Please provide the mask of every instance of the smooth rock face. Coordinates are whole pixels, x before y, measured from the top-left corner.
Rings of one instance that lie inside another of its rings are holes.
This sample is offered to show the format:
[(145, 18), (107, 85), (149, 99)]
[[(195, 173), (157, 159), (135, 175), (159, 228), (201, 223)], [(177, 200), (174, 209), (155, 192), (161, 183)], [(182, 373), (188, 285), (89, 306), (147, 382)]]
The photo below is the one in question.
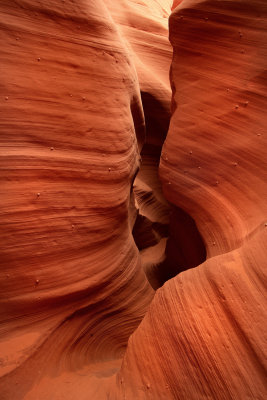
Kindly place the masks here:
[[(107, 0), (38, 0), (2, 0), (0, 6), (2, 62), (0, 66), (1, 86), (1, 219), (0, 394), (2, 400), (145, 399), (266, 399), (266, 237), (265, 140), (266, 62), (266, 6), (264, 0), (243, 1), (167, 0)], [(167, 279), (189, 268), (164, 284), (155, 294), (151, 286), (156, 289)], [(168, 19), (170, 11), (169, 32), (173, 53), (168, 42)], [(158, 177), (158, 167), (163, 187), (163, 194)]]

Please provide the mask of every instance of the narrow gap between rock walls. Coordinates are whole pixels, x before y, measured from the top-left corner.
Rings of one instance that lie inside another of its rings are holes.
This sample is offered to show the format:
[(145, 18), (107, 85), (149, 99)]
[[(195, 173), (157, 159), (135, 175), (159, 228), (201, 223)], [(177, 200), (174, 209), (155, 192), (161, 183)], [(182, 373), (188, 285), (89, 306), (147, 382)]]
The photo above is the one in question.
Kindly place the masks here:
[(169, 109), (151, 94), (146, 92), (141, 92), (141, 96), (146, 128), (146, 140), (141, 152), (141, 166), (133, 182), (133, 189), (137, 211), (137, 215), (132, 231), (135, 242), (140, 252), (141, 262), (147, 277), (151, 285), (155, 290), (162, 286), (165, 282), (183, 271), (197, 266), (206, 260), (206, 251), (204, 243), (195, 223), (191, 216), (181, 209), (169, 203), (164, 197), (158, 172), (162, 147), (167, 135), (171, 113)]

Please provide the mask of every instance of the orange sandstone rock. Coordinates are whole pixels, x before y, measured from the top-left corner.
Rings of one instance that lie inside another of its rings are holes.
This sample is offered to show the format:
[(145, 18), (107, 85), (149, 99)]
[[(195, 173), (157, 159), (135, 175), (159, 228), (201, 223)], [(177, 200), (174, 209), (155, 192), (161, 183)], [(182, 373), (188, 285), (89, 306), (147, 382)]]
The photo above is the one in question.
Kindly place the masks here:
[[(1, 294), (1, 396), (5, 399), (22, 399), (37, 385), (35, 397), (54, 398), (41, 388), (47, 378), (72, 374), (95, 362), (104, 362), (103, 366), (91, 372), (93, 382), (116, 371), (118, 359), (122, 356), (129, 336), (140, 322), (153, 295), (152, 290), (141, 267), (139, 254), (132, 237), (130, 207), (132, 182), (139, 165), (138, 142), (144, 142), (144, 119), (137, 76), (131, 54), (103, 2), (95, 1), (21, 1), (12, 4), (8, 1), (1, 2), (1, 47), (4, 55), (1, 65), (2, 98), (1, 135), (2, 154), (1, 197)], [(60, 388), (65, 383), (63, 378), (57, 384), (55, 397), (63, 395)], [(53, 390), (52, 381), (47, 385)], [(62, 387), (63, 394), (68, 389)]]
[[(1, 291), (0, 338), (1, 375), (0, 392), (3, 400), (140, 399), (266, 399), (265, 280), (266, 239), (265, 138), (265, 108), (266, 18), (264, 1), (219, 0), (147, 1), (134, 0), (106, 1), (45, 1), (19, 0), (14, 3), (4, 0), (0, 6), (2, 62), (1, 67), (2, 109), (1, 242), (2, 246), (0, 284)], [(170, 91), (168, 80), (171, 51), (167, 39), (167, 18), (171, 8), (170, 39), (174, 51), (170, 74), (172, 92), (171, 123), (161, 156), (160, 171), (164, 196), (158, 178), (159, 155), (168, 129), (170, 113)], [(164, 284), (153, 299), (153, 291), (141, 266), (141, 262), (153, 287), (157, 288), (162, 282), (158, 272), (162, 266), (171, 267), (172, 273), (201, 264), (178, 275)], [(166, 199), (172, 204), (171, 237), (167, 241), (170, 207)], [(133, 239), (132, 228), (141, 254), (141, 258)]]
[(169, 131), (163, 148), (160, 169), (165, 197), (176, 206), (182, 209), (194, 218), (207, 250), (207, 261), (193, 269), (183, 272), (168, 282), (157, 292), (142, 323), (130, 338), (126, 354), (111, 395), (114, 399), (132, 398), (145, 399), (265, 399), (267, 395), (266, 378), (266, 203), (265, 169), (266, 83), (264, 72), (266, 61), (266, 10), (264, 1), (203, 1), (185, 0), (175, 8), (170, 18), (170, 38), (174, 52), (171, 70), (171, 84), (173, 92), (171, 121)]

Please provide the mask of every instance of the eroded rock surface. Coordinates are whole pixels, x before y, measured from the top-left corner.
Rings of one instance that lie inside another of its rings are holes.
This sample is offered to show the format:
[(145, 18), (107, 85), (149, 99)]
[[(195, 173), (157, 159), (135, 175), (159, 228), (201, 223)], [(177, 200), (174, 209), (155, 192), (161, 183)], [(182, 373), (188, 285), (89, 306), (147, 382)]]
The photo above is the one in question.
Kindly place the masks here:
[(157, 293), (142, 323), (130, 339), (125, 357), (113, 392), (114, 398), (163, 399), (265, 399), (267, 394), (266, 381), (266, 219), (266, 165), (265, 161), (266, 137), (266, 115), (264, 105), (266, 101), (266, 82), (264, 69), (266, 62), (266, 6), (264, 1), (195, 1), (183, 0), (174, 10), (170, 18), (170, 39), (174, 52), (171, 70), (171, 83), (173, 94), (170, 128), (163, 148), (160, 167), (164, 195), (171, 202), (191, 215), (196, 223), (206, 248), (208, 260), (196, 268), (183, 272), (166, 283)]
[[(265, 126), (266, 78), (264, 74), (266, 59), (266, 6), (264, 0), (208, 0), (159, 1), (153, 0), (87, 1), (2, 0), (0, 7), (2, 60), (1, 65), (1, 167), (1, 311), (0, 349), (1, 365), (0, 392), (3, 400), (98, 399), (266, 399), (266, 335), (265, 331), (266, 249)], [(172, 8), (169, 34), (174, 55), (168, 42), (168, 18)], [(153, 299), (155, 289), (171, 276)], [(158, 178), (159, 156), (163, 192)], [(168, 73), (171, 63), (170, 90)]]
[[(105, 382), (118, 370), (129, 337), (142, 319), (153, 296), (153, 291), (141, 267), (140, 256), (131, 235), (137, 212), (134, 205), (133, 182), (140, 165), (140, 151), (145, 139), (145, 122), (136, 67), (138, 56), (146, 93), (156, 82), (170, 95), (168, 84), (168, 68), (171, 52), (167, 37), (167, 3), (160, 5), (152, 0), (148, 6), (139, 2), (121, 2), (115, 8), (113, 2), (91, 1), (20, 1), (1, 1), (1, 45), (3, 56), (1, 67), (1, 139), (2, 149), (1, 206), (2, 242), (1, 267), (1, 395), (3, 399), (42, 398), (75, 398), (78, 389), (80, 398), (106, 398)], [(148, 78), (153, 66), (145, 66), (150, 48), (154, 55), (155, 72)], [(162, 47), (160, 57), (155, 57), (154, 46), (162, 36)], [(149, 20), (153, 26), (146, 28), (147, 38), (142, 38), (142, 29), (148, 25)], [(145, 10), (152, 10), (152, 16), (145, 16)]]

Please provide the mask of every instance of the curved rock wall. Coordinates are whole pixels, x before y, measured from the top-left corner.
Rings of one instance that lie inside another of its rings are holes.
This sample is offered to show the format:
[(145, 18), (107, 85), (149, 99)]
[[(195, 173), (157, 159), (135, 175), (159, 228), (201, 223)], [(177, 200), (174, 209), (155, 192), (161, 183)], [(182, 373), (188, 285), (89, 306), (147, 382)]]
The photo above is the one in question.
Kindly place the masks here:
[(225, 1), (188, 1), (184, 0), (175, 10), (170, 17), (170, 38), (174, 51), (171, 73), (171, 83), (173, 90), (172, 115), (168, 137), (163, 147), (160, 170), (162, 178), (164, 194), (168, 200), (186, 211), (193, 217), (204, 240), (209, 256), (220, 254), (237, 248), (261, 226), (266, 216), (265, 157), (266, 136), (265, 132), (266, 120), (264, 104), (266, 100), (266, 84), (264, 71), (266, 60), (266, 11), (263, 1)]
[(263, 246), (266, 241), (267, 233), (265, 228), (238, 250), (212, 258), (196, 268), (183, 272), (167, 282), (157, 292), (142, 323), (130, 339), (121, 370), (117, 376), (116, 389), (111, 392), (111, 399), (180, 399), (184, 400), (213, 399), (265, 399), (267, 390), (266, 383), (266, 301), (265, 297), (266, 285), (266, 266), (264, 262), (266, 252)]
[(171, 1), (131, 1), (127, 0), (116, 2), (110, 0), (107, 4), (114, 20), (133, 55), (138, 77), (145, 120), (146, 136), (142, 149), (140, 170), (134, 182), (134, 193), (138, 212), (133, 234), (137, 245), (140, 250), (142, 265), (150, 282), (155, 289), (162, 283), (159, 277), (162, 270), (169, 270), (169, 265), (164, 266), (166, 241), (169, 234), (168, 230), (170, 209), (169, 205), (162, 194), (162, 190), (158, 175), (158, 168), (161, 150), (168, 130), (170, 115), (171, 90), (169, 83), (169, 68), (171, 61), (172, 53), (170, 44), (168, 40), (168, 17), (170, 13)]
[[(2, 62), (1, 67), (2, 110), (1, 241), (2, 245), (1, 268), (0, 393), (4, 400), (89, 399), (261, 399), (266, 399), (265, 273), (266, 209), (264, 179), (265, 110), (266, 12), (264, 1), (212, 0), (158, 1), (154, 0), (86, 1), (3, 0), (0, 6)], [(170, 208), (162, 193), (158, 178), (158, 161), (168, 125), (170, 92), (167, 79), (171, 52), (167, 40), (167, 17), (172, 5), (173, 11), (170, 20), (170, 39), (174, 52), (171, 70), (172, 101), (170, 126), (161, 156), (160, 173), (165, 197), (174, 207), (176, 217), (172, 221), (172, 239), (166, 247), (174, 264), (180, 264), (174, 247), (187, 249), (185, 264), (190, 267), (203, 261), (203, 242), (209, 258), (206, 262), (171, 279), (155, 295), (141, 267), (141, 261), (152, 285), (156, 288), (160, 283), (154, 273), (166, 260), (165, 250)], [(181, 210), (193, 218), (201, 236), (192, 237), (194, 223)], [(141, 258), (132, 236), (133, 227), (140, 250)], [(140, 150), (143, 160), (140, 171), (135, 180), (140, 163)], [(181, 220), (186, 226), (184, 238)], [(138, 328), (151, 300), (148, 312)]]
[(208, 260), (201, 265), (180, 274), (166, 283), (156, 294), (143, 321), (130, 339), (121, 369), (111, 393), (114, 399), (132, 398), (145, 399), (265, 399), (267, 391), (266, 384), (266, 234), (266, 191), (265, 180), (266, 116), (264, 105), (266, 101), (266, 84), (264, 68), (266, 61), (266, 9), (264, 1), (185, 1), (176, 3), (176, 7), (170, 18), (170, 38), (174, 52), (171, 70), (171, 84), (173, 92), (171, 123), (161, 156), (160, 172), (164, 194), (168, 200), (191, 215), (195, 220), (207, 250)]
[[(131, 192), (132, 182), (140, 163), (137, 138), (141, 144), (144, 140), (144, 120), (139, 87), (132, 56), (113, 21), (103, 1), (22, 1), (1, 1), (1, 44), (3, 59), (1, 65), (2, 103), (1, 130), (2, 159), (1, 191), (1, 242), (2, 246), (1, 263), (1, 393), (5, 399), (22, 399), (40, 376), (56, 375), (81, 369), (89, 363), (121, 358), (129, 336), (141, 320), (152, 297), (153, 293), (140, 266), (139, 254), (132, 237)], [(107, 374), (114, 373), (114, 367), (106, 366)]]

